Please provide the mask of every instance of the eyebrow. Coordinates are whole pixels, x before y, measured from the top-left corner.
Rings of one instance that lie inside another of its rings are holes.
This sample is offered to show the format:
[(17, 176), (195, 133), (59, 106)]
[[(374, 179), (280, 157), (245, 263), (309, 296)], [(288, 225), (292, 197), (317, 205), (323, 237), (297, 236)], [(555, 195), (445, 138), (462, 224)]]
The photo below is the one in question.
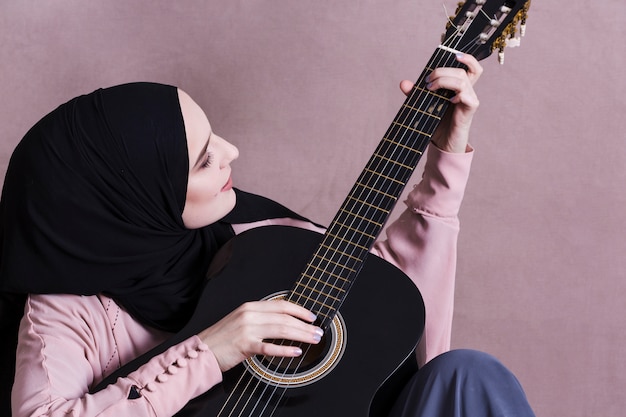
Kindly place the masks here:
[(212, 133), (212, 129), (209, 133), (207, 140), (203, 148), (201, 153), (199, 155), (193, 166), (194, 168), (200, 164), (204, 159), (205, 155), (206, 155), (209, 143), (213, 132)]

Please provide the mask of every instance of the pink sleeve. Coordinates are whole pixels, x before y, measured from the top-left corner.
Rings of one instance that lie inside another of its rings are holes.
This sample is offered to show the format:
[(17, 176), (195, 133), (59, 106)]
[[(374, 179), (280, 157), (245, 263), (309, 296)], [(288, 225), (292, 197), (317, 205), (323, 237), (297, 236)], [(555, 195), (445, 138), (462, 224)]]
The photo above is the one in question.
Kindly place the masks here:
[[(17, 351), (16, 374), (12, 397), (13, 416), (56, 416), (79, 415), (83, 417), (96, 416), (172, 416), (190, 400), (221, 381), (221, 373), (214, 357), (196, 336), (172, 347), (129, 375), (95, 394), (89, 394), (89, 389), (122, 364), (121, 358), (132, 358), (135, 348), (132, 341), (134, 326), (123, 327), (126, 319), (122, 310), (117, 322), (111, 322), (98, 298), (66, 295), (29, 296), (21, 324)], [(121, 326), (117, 338), (113, 326)], [(125, 340), (122, 335), (128, 332)]]
[(433, 146), (429, 146), (422, 180), (410, 193), (405, 203), (408, 207), (399, 218), (386, 228), (387, 239), (376, 242), (373, 252), (402, 269), (417, 285), (424, 299), (426, 310), (426, 323), (424, 333), (417, 352), (418, 362), (420, 366), (436, 356), (450, 349), (456, 266), (456, 252), (459, 227), (458, 213), (464, 193), (473, 154), (473, 149), (464, 154), (454, 154), (446, 153)]

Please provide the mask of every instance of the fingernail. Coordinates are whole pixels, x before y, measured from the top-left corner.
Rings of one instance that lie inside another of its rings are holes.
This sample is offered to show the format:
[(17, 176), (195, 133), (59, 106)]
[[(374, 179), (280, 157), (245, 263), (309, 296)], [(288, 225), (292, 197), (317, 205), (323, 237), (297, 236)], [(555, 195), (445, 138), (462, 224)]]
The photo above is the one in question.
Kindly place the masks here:
[(295, 348), (294, 348), (293, 352), (295, 356), (299, 356), (302, 355), (302, 349), (297, 347)]
[(433, 84), (431, 83), (429, 83), (426, 85), (427, 89), (432, 89)]
[(315, 333), (313, 336), (314, 341), (316, 342), (320, 342), (323, 335), (323, 331), (321, 328), (317, 328), (315, 329)]
[(456, 52), (456, 56), (457, 58), (461, 58), (465, 55), (463, 53), (459, 52), (457, 54)]

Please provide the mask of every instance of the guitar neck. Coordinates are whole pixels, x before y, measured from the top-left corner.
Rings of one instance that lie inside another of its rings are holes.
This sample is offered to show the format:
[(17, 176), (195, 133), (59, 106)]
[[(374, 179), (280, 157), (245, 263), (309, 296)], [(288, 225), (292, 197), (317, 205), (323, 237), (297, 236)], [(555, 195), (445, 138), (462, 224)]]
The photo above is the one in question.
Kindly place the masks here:
[(461, 67), (451, 51), (438, 48), (435, 52), (391, 124), (330, 225), (322, 241), (288, 296), (289, 300), (304, 306), (317, 314), (322, 326), (331, 320), (340, 306), (370, 250), (417, 165), (449, 105), (449, 100), (453, 93), (448, 90), (431, 91), (427, 89), (425, 79), (438, 66)]

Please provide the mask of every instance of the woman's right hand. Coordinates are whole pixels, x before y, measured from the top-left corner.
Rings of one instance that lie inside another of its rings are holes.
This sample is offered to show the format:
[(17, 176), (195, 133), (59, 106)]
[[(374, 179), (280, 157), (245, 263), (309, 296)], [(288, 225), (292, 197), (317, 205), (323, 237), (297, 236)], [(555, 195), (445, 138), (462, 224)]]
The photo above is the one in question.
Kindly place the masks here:
[(253, 355), (260, 355), (284, 357), (296, 357), (302, 354), (301, 349), (295, 346), (272, 344), (271, 339), (282, 339), (311, 344), (319, 343), (323, 333), (321, 329), (311, 324), (315, 319), (315, 315), (308, 310), (296, 304), (283, 300), (269, 300), (245, 303), (212, 326), (204, 330), (198, 335), (211, 350), (215, 356), (222, 372), (230, 369)]

